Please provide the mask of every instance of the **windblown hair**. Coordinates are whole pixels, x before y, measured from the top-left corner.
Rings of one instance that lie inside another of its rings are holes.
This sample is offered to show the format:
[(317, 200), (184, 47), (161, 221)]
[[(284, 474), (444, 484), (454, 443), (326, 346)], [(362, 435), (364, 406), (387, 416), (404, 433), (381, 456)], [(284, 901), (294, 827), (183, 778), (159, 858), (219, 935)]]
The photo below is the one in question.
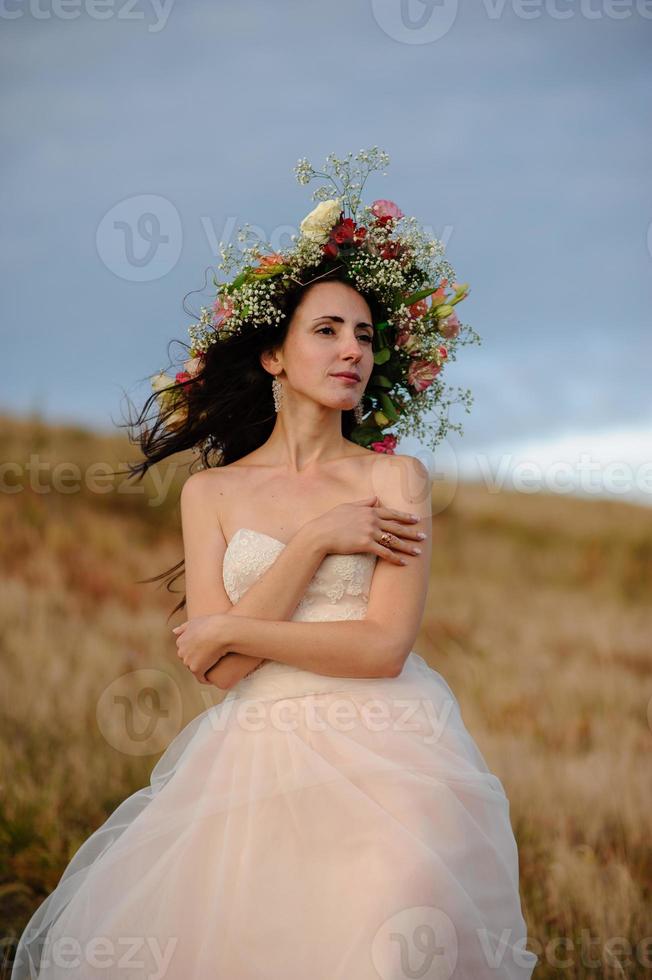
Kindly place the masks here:
[[(283, 345), (295, 310), (315, 282), (340, 281), (356, 289), (369, 305), (373, 324), (387, 318), (387, 311), (373, 293), (363, 293), (348, 280), (345, 267), (332, 268), (332, 259), (325, 259), (310, 269), (310, 283), (285, 289), (277, 305), (286, 314), (280, 324), (248, 329), (212, 344), (206, 351), (199, 371), (183, 384), (188, 407), (187, 418), (173, 427), (166, 425), (166, 413), (158, 413), (151, 425), (150, 409), (158, 410), (157, 392), (151, 392), (138, 416), (127, 423), (130, 441), (139, 444), (144, 457), (138, 464), (127, 463), (130, 475), (142, 479), (149, 468), (176, 453), (192, 449), (199, 453), (189, 467), (199, 460), (204, 468), (226, 465), (247, 455), (266, 442), (276, 425), (271, 376), (260, 363), (260, 354)], [(171, 585), (183, 575), (185, 563), (183, 559), (169, 570), (142, 582), (153, 582), (169, 577), (165, 587), (171, 592)], [(356, 424), (353, 410), (342, 411), (342, 435), (348, 439)], [(186, 605), (186, 595), (175, 608), (168, 618)], [(186, 349), (186, 359), (190, 354), (190, 347), (179, 340)]]

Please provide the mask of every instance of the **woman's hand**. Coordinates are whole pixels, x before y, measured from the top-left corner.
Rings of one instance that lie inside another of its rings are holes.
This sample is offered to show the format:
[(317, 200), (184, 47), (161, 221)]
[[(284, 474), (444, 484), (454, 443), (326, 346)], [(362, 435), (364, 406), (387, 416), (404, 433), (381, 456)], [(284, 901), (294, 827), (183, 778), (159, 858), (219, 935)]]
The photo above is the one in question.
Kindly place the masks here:
[[(383, 506), (376, 495), (362, 500), (340, 504), (309, 522), (311, 530), (317, 536), (327, 554), (351, 554), (369, 552), (397, 564), (407, 564), (402, 554), (414, 554), (413, 549), (423, 537), (412, 525), (419, 523), (419, 517), (406, 512)], [(385, 531), (392, 537), (384, 544), (380, 539)]]
[(211, 684), (205, 675), (224, 656), (228, 653), (233, 644), (233, 617), (220, 613), (194, 617), (171, 630), (176, 636), (177, 654), (186, 667), (192, 672), (200, 683)]

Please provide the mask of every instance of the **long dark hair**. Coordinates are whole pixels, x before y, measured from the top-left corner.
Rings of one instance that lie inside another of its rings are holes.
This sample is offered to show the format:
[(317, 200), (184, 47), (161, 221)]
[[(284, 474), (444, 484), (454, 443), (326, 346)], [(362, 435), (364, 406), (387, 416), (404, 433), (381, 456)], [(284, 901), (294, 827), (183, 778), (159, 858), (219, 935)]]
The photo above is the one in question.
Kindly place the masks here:
[[(141, 480), (149, 468), (176, 453), (192, 449), (198, 454), (189, 467), (191, 473), (194, 464), (205, 468), (226, 465), (247, 455), (266, 442), (275, 426), (275, 414), (272, 390), (272, 378), (260, 362), (260, 354), (283, 344), (296, 308), (315, 282), (340, 281), (355, 288), (366, 301), (371, 311), (373, 324), (386, 319), (387, 311), (375, 295), (357, 289), (347, 277), (345, 265), (333, 267), (333, 260), (326, 258), (310, 269), (310, 278), (307, 285), (296, 284), (284, 291), (276, 305), (286, 314), (279, 324), (247, 328), (210, 346), (202, 357), (200, 369), (188, 379), (181, 382), (188, 409), (184, 421), (172, 427), (165, 423), (170, 412), (158, 412), (157, 392), (152, 392), (137, 417), (126, 422), (130, 441), (139, 445), (143, 454), (142, 461), (127, 464), (131, 476)], [(185, 559), (155, 577), (138, 581), (144, 583), (166, 579), (167, 591), (184, 573)], [(347, 439), (356, 425), (353, 409), (342, 412), (342, 434)], [(167, 619), (186, 605), (186, 594), (173, 610)], [(177, 341), (185, 350), (186, 360), (190, 355), (190, 345)], [(152, 423), (150, 411), (153, 407), (156, 413)]]

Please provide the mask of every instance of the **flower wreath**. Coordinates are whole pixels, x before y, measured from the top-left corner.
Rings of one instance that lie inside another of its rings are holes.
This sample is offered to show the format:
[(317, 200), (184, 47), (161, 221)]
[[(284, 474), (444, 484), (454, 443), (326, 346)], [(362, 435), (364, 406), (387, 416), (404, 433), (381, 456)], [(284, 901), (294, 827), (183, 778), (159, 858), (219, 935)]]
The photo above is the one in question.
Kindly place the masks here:
[[(448, 407), (461, 399), (468, 413), (473, 399), (470, 390), (457, 388), (457, 399), (445, 398), (449, 390), (439, 377), (445, 361), (455, 360), (456, 348), (465, 343), (482, 343), (477, 333), (458, 319), (455, 307), (469, 294), (468, 284), (458, 284), (441, 242), (425, 233), (415, 218), (407, 217), (391, 200), (377, 199), (368, 207), (359, 202), (368, 174), (389, 164), (389, 155), (375, 147), (342, 160), (329, 153), (324, 173), (315, 171), (307, 159), (301, 157), (294, 169), (298, 182), (305, 185), (317, 176), (329, 182), (313, 191), (313, 199), (321, 202), (300, 222), (300, 236), (292, 235), (293, 246), (284, 251), (274, 251), (264, 242), (247, 245), (248, 223), (236, 233), (244, 248), (220, 242), (220, 268), (231, 280), (221, 284), (212, 276), (218, 294), (211, 309), (201, 306), (199, 322), (189, 328), (191, 358), (173, 378), (160, 372), (151, 381), (170, 428), (183, 423), (187, 413), (183, 389), (199, 371), (207, 347), (242, 331), (280, 323), (285, 316), (277, 301), (280, 295), (295, 284), (308, 285), (311, 269), (329, 258), (328, 271), (344, 266), (346, 280), (359, 290), (373, 293), (387, 312), (387, 319), (375, 324), (373, 344), (374, 367), (362, 399), (363, 419), (351, 432), (351, 440), (379, 452), (393, 453), (398, 437), (411, 433), (436, 445), (450, 428), (462, 432), (461, 424), (449, 421)], [(436, 424), (425, 425), (425, 417), (433, 408), (440, 411)], [(382, 431), (393, 427), (393, 435)]]

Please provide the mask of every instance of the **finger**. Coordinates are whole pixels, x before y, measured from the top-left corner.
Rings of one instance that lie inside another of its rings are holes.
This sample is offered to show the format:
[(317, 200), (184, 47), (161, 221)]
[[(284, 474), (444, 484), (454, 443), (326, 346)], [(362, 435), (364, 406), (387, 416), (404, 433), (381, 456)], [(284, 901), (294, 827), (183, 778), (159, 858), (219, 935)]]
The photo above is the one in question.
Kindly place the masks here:
[[(388, 528), (389, 529), (381, 529), (376, 539), (380, 545), (394, 552), (400, 552), (404, 554), (417, 555), (421, 553), (421, 539), (404, 541), (403, 539)], [(381, 536), (388, 533), (392, 536), (388, 539)], [(404, 529), (398, 533), (405, 534)]]
[(407, 559), (404, 558), (399, 554), (391, 549), (380, 544), (379, 543), (375, 553), (381, 558), (389, 561), (394, 564), (403, 566), (407, 564)]
[(374, 536), (374, 541), (376, 545), (376, 553), (381, 557), (395, 564), (404, 565), (406, 561), (399, 552), (406, 550), (399, 547), (399, 539), (393, 536), (388, 543), (387, 539), (381, 541), (381, 536), (383, 532), (382, 527)]
[(408, 522), (413, 524), (418, 523), (421, 519), (417, 514), (413, 514), (409, 512), (382, 506), (384, 507), (379, 508), (379, 517), (382, 519), (402, 521)]
[(389, 547), (402, 546), (410, 550), (415, 544), (418, 545), (425, 540), (425, 533), (418, 528), (410, 527), (405, 526), (396, 522), (382, 520), (379, 530), (382, 532), (388, 532), (394, 537)]

